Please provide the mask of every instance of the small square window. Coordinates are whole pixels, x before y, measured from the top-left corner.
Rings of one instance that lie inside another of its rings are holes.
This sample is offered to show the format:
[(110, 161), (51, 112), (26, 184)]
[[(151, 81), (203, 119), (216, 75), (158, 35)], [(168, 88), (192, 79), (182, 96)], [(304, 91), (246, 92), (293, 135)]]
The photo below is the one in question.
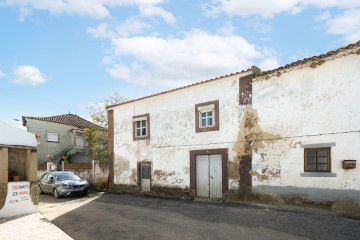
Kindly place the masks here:
[(304, 151), (305, 162), (304, 165), (304, 171), (307, 172), (330, 172), (331, 170), (331, 159), (330, 152), (331, 154), (331, 149), (330, 147), (327, 147), (323, 148), (305, 148)]
[(133, 118), (133, 139), (134, 141), (138, 140), (149, 139), (150, 137), (150, 125), (149, 118), (150, 120), (149, 114), (143, 114), (145, 115), (141, 115), (135, 116)]
[(219, 130), (219, 102), (218, 100), (216, 101), (208, 102), (197, 104), (195, 106), (195, 120), (196, 132), (200, 132), (215, 131)]
[(59, 143), (59, 133), (49, 132), (47, 132), (47, 142), (50, 142)]
[(200, 128), (205, 128), (214, 127), (214, 125), (213, 125), (215, 121), (214, 120), (214, 116), (213, 114), (214, 110), (210, 110), (212, 111), (204, 112), (200, 112), (200, 120), (201, 118), (200, 123)]

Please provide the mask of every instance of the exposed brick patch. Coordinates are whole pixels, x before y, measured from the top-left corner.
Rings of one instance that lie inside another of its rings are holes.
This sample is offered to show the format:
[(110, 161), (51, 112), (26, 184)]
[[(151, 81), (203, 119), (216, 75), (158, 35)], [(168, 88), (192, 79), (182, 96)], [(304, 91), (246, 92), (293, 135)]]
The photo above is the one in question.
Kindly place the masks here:
[(38, 171), (46, 171), (47, 169), (47, 164), (42, 164), (38, 165)]

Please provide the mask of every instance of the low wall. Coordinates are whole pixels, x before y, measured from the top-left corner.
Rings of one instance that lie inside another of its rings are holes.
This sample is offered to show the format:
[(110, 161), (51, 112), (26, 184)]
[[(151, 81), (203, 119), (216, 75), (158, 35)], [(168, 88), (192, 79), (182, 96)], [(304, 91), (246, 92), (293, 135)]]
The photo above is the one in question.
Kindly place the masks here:
[[(63, 164), (64, 171), (69, 171), (73, 172), (80, 177), (86, 180), (93, 186), (96, 188), (102, 189), (106, 189), (107, 187), (108, 182), (109, 168), (108, 164), (102, 164), (98, 162), (100, 161), (93, 160), (92, 163), (67, 164)], [(37, 174), (38, 180), (46, 171), (47, 173), (47, 164), (40, 164), (42, 165), (38, 165), (38, 170)], [(58, 168), (59, 171), (63, 170)]]

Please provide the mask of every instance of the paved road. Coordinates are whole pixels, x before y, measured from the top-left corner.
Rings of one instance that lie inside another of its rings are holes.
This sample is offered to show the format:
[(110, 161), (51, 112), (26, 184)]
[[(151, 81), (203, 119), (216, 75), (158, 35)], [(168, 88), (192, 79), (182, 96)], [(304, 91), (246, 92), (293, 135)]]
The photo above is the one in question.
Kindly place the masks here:
[(349, 219), (330, 214), (317, 211), (304, 211), (292, 209), (267, 208), (262, 206), (205, 204), (187, 201), (126, 195), (104, 194), (100, 195), (93, 195), (83, 198), (67, 198), (56, 200), (51, 196), (41, 195), (39, 209), (47, 217), (56, 225), (74, 239), (99, 239), (103, 240), (110, 239), (164, 239), (288, 239), (360, 239), (360, 220)]

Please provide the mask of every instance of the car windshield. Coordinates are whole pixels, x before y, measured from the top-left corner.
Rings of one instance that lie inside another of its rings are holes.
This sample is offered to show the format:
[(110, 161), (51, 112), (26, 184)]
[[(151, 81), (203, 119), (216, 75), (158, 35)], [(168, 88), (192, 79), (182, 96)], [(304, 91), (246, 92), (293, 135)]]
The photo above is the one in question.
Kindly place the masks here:
[(56, 177), (58, 181), (69, 180), (80, 180), (80, 178), (76, 175), (74, 173), (68, 172), (63, 172), (65, 173), (60, 173), (56, 174)]

